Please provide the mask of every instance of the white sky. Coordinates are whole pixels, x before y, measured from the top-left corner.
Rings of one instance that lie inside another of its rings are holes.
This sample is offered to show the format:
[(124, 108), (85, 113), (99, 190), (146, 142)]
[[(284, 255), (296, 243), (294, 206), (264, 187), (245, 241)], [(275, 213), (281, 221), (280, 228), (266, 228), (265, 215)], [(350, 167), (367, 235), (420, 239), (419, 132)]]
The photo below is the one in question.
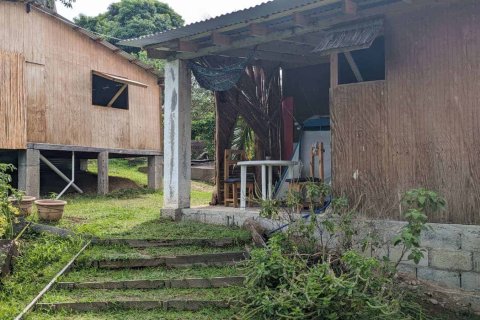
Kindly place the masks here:
[[(226, 13), (250, 7), (266, 1), (267, 0), (161, 0), (162, 2), (167, 3), (178, 13), (183, 17), (186, 23), (190, 23), (217, 16)], [(108, 5), (119, 0), (77, 0), (73, 5), (73, 9), (66, 8), (60, 4), (57, 4), (57, 11), (63, 16), (71, 20), (75, 17), (82, 13), (89, 16), (94, 16), (107, 10)]]

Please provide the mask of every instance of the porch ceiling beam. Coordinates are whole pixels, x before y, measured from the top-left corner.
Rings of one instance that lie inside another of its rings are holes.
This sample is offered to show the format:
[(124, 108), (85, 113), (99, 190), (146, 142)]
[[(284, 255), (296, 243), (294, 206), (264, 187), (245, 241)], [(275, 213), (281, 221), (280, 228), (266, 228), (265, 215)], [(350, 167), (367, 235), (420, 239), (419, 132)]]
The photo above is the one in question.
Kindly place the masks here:
[[(310, 4), (304, 6), (298, 9), (295, 9), (296, 12), (302, 12), (311, 10), (319, 7), (326, 6), (337, 3), (340, 3), (344, 0), (323, 0), (320, 6), (319, 6), (318, 2), (314, 2)], [(262, 23), (267, 22), (286, 17), (292, 15), (292, 10), (289, 11), (281, 12), (260, 18), (255, 20), (257, 24), (258, 23)], [(224, 27), (217, 30), (217, 31), (222, 32), (226, 32), (247, 27), (252, 22), (244, 22), (242, 23), (236, 24)], [(209, 32), (206, 32), (198, 34), (185, 38), (188, 40), (192, 40), (207, 37), (209, 36)]]
[(219, 32), (215, 31), (211, 33), (211, 38), (212, 42), (214, 45), (222, 47), (229, 46), (232, 44), (232, 41), (230, 37)]
[[(226, 50), (245, 48), (252, 47), (267, 42), (292, 38), (314, 32), (321, 31), (338, 24), (347, 23), (359, 19), (371, 17), (375, 15), (384, 13), (384, 4), (378, 7), (374, 7), (357, 12), (356, 16), (349, 15), (345, 15), (342, 11), (338, 11), (338, 14), (326, 19), (313, 22), (302, 28), (292, 28), (284, 30), (272, 32), (265, 36), (244, 38), (237, 40), (231, 40), (231, 41), (227, 48), (217, 45), (203, 48), (194, 53), (176, 53), (171, 59), (191, 59), (207, 55), (218, 54)], [(390, 10), (394, 10), (398, 9), (398, 5), (393, 4), (388, 6)]]
[(279, 53), (299, 55), (304, 56), (308, 56), (312, 52), (315, 47), (314, 45), (301, 44), (288, 42), (278, 41), (268, 43), (259, 45), (258, 44), (257, 50), (269, 51)]
[(358, 82), (362, 82), (364, 81), (360, 71), (352, 55), (351, 56), (351, 52), (344, 52), (345, 57), (349, 64), (351, 69), (353, 72), (357, 81)]
[(167, 59), (173, 56), (175, 54), (171, 51), (163, 51), (159, 49), (158, 49), (148, 48), (150, 49), (146, 49), (147, 53), (147, 57), (153, 59)]
[(191, 41), (179, 40), (178, 41), (178, 51), (181, 52), (195, 52), (199, 49), (197, 44)]
[(296, 12), (298, 13), (294, 13), (292, 17), (293, 17), (294, 25), (297, 27), (307, 27), (309, 24), (309, 20), (304, 14), (300, 13)]
[[(255, 59), (270, 61), (278, 62), (297, 63), (318, 64), (323, 63), (328, 61), (325, 56), (305, 55), (292, 54), (276, 52), (266, 51), (259, 49), (255, 53)], [(223, 52), (222, 51), (222, 55), (234, 57), (245, 58), (249, 56), (250, 52), (249, 50), (241, 49), (237, 49), (239, 50), (234, 50)]]
[(357, 12), (358, 7), (357, 3), (353, 0), (344, 0), (343, 7), (344, 13), (348, 15), (355, 15)]
[(259, 23), (253, 23), (249, 25), (249, 31), (250, 35), (255, 37), (259, 36), (263, 36), (263, 37), (268, 35), (270, 31), (266, 26), (258, 24)]

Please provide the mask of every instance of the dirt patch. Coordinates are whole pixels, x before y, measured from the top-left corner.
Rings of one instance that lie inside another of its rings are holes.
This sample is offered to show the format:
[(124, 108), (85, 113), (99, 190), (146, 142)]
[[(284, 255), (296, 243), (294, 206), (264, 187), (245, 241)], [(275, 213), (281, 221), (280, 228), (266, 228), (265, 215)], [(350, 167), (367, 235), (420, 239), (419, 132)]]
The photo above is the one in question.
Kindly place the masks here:
[(412, 276), (408, 274), (400, 273), (399, 278), (402, 287), (406, 288), (416, 299), (415, 300), (423, 306), (429, 315), (438, 317), (438, 319), (480, 319), (480, 293), (476, 292), (467, 291), (459, 289), (444, 288), (432, 282), (416, 279)]
[[(87, 172), (81, 172), (76, 174), (75, 180), (75, 184), (79, 186), (83, 190), (85, 194), (97, 194), (97, 175)], [(110, 192), (126, 189), (137, 189), (142, 187), (132, 180), (124, 178), (118, 177), (109, 177), (109, 188)], [(48, 181), (42, 184), (42, 194), (48, 194), (52, 192), (58, 193), (66, 186), (66, 182), (61, 179), (57, 177), (49, 177)], [(74, 189), (70, 188), (66, 193), (71, 194), (76, 193)]]

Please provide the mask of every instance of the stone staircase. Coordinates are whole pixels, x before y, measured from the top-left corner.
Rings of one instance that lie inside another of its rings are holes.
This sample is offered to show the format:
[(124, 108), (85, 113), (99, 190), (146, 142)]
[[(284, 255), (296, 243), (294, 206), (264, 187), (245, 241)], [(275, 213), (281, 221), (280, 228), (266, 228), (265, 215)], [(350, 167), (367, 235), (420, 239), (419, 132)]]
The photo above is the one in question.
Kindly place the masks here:
[(92, 244), (77, 261), (75, 265), (37, 305), (29, 319), (125, 319), (151, 319), (231, 319), (234, 315), (230, 307), (230, 300), (235, 298), (237, 288), (243, 284), (244, 279), (239, 270), (239, 264), (248, 257), (243, 243), (236, 239), (188, 239), (170, 240), (154, 239), (150, 240), (122, 239), (99, 240)]

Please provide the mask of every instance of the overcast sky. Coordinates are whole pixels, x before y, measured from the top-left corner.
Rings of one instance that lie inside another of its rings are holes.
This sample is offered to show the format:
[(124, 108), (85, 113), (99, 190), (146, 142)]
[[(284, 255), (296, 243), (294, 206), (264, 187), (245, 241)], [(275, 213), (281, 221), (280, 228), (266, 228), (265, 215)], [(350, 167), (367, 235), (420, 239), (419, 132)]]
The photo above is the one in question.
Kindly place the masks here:
[[(168, 3), (171, 7), (185, 19), (186, 23), (196, 22), (205, 19), (256, 5), (266, 1), (267, 0), (162, 0), (162, 2)], [(94, 16), (107, 10), (108, 5), (119, 0), (76, 0), (72, 9), (66, 8), (60, 4), (57, 4), (58, 12), (63, 16), (71, 20), (75, 17), (82, 13), (89, 16)]]

